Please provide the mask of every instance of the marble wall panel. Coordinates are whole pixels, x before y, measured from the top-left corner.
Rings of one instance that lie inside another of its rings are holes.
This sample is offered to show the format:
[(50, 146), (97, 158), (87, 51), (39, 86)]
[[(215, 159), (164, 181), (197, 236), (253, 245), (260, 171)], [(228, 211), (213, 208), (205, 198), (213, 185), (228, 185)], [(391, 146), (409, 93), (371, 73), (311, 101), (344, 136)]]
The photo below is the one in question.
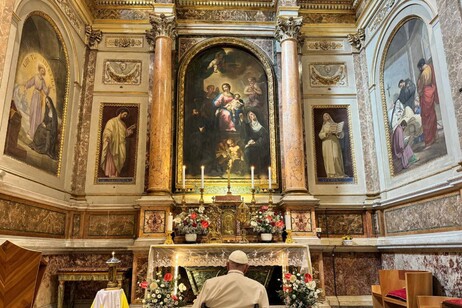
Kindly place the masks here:
[[(40, 286), (34, 306), (37, 307), (46, 307), (53, 306), (57, 301), (58, 285), (57, 274), (59, 270), (64, 269), (68, 270), (73, 269), (77, 271), (82, 268), (87, 269), (95, 269), (99, 270), (103, 269), (106, 270), (107, 266), (105, 262), (111, 257), (111, 253), (103, 254), (93, 254), (90, 253), (86, 254), (56, 255), (47, 255), (43, 257), (44, 261), (48, 263)], [(101, 288), (101, 285), (96, 285), (92, 288), (88, 287), (87, 282), (82, 282), (77, 285), (75, 295), (75, 299), (80, 299), (91, 298), (95, 296), (97, 291)], [(131, 254), (116, 254), (116, 257), (121, 260), (120, 268), (131, 268), (133, 258)], [(65, 297), (65, 302), (69, 299)], [(86, 291), (78, 291), (86, 289)]]
[(462, 89), (462, 53), (460, 52), (462, 49), (462, 9), (460, 1), (448, 0), (436, 0), (440, 23), (446, 57), (449, 78), (456, 119), (458, 124), (457, 128), (459, 137), (459, 141), (462, 145), (462, 93), (460, 89)]
[(135, 236), (136, 217), (135, 213), (130, 213), (111, 214), (108, 213), (104, 214), (93, 214), (89, 215), (88, 220), (88, 224), (87, 235), (90, 237), (120, 237), (131, 238)]
[(434, 231), (451, 228), (462, 229), (462, 204), (459, 194), (456, 194), (419, 202), (396, 208), (389, 209), (384, 211), (385, 219), (385, 228), (387, 234), (394, 234), (414, 232), (415, 233), (422, 233), (430, 231)]
[(72, 233), (72, 237), (74, 238), (78, 238), (80, 234), (80, 229), (81, 215), (79, 214), (74, 214), (73, 216)]
[[(15, 0), (2, 0), (0, 3), (0, 42), (8, 42), (10, 28), (11, 26), (11, 20), (14, 7)], [(0, 48), (0, 83), (1, 85), (3, 75), (7, 48)]]
[(457, 297), (462, 297), (462, 252), (439, 252), (437, 253), (382, 253), (382, 265), (384, 269), (424, 270), (432, 272), (434, 277), (433, 282), (434, 295), (441, 295)]
[(13, 232), (18, 235), (25, 234), (30, 235), (32, 234), (47, 237), (65, 237), (66, 213), (54, 210), (29, 205), (8, 200), (0, 199), (0, 233), (5, 232)]
[(345, 296), (366, 295), (371, 294), (371, 284), (378, 284), (378, 270), (381, 269), (381, 259), (379, 253), (351, 252), (349, 253), (323, 253), (325, 284), (325, 292), (326, 296), (331, 296), (336, 294), (339, 296)]
[(363, 215), (360, 213), (330, 213), (316, 212), (317, 227), (322, 228), (322, 236), (333, 235), (337, 235), (341, 236), (349, 234), (350, 235), (363, 235), (364, 233)]

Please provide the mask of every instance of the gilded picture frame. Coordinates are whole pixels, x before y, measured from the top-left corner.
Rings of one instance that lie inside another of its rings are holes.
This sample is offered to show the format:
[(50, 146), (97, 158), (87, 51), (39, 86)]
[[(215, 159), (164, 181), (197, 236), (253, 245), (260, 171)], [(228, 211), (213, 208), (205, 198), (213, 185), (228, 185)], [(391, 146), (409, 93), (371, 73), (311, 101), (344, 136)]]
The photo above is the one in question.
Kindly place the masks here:
[(70, 72), (68, 52), (61, 33), (52, 18), (40, 11), (34, 11), (25, 18), (21, 36), (18, 58), (18, 64), (16, 69), (12, 100), (10, 104), (10, 111), (5, 148), (5, 154), (17, 160), (56, 176), (60, 175), (65, 134), (67, 108), (68, 104)]
[(313, 149), (315, 160), (315, 178), (317, 184), (354, 184), (357, 182), (356, 169), (354, 158), (354, 150), (351, 117), (351, 111), (349, 105), (318, 105), (312, 106), (313, 144)]
[(434, 64), (430, 41), (430, 33), (426, 24), (420, 17), (412, 15), (407, 17), (398, 23), (391, 33), (386, 43), (380, 69), (380, 85), (384, 122), (385, 120), (387, 150), (391, 177), (406, 173), (431, 161), (447, 154), (447, 148), (441, 111), (443, 107), (439, 105), (438, 89), (436, 77), (440, 69)]
[(233, 38), (215, 38), (199, 42), (184, 56), (179, 68), (178, 79), (178, 101), (176, 165), (175, 185), (178, 189), (182, 189), (183, 177), (182, 165), (186, 165), (185, 178), (188, 188), (198, 190), (201, 180), (201, 166), (204, 166), (204, 181), (209, 190), (214, 187), (216, 193), (228, 183), (228, 172), (235, 191), (245, 191), (250, 189), (251, 175), (250, 167), (255, 166), (255, 186), (259, 188), (268, 187), (268, 167), (272, 166), (272, 188), (276, 190), (279, 186), (276, 148), (275, 77), (270, 59), (258, 47), (244, 40)]

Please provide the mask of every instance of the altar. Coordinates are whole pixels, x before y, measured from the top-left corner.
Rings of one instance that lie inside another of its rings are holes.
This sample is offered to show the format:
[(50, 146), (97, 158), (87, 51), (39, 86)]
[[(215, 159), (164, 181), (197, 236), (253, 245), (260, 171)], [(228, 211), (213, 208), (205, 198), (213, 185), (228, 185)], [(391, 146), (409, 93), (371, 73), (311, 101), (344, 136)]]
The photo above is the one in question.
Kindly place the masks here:
[[(147, 275), (148, 279), (154, 279), (156, 271), (160, 268), (171, 268), (172, 275), (176, 278), (179, 272), (179, 267), (225, 267), (230, 253), (235, 250), (242, 250), (248, 255), (250, 267), (267, 267), (282, 266), (282, 274), (295, 267), (299, 272), (312, 273), (312, 267), (309, 248), (308, 245), (293, 243), (252, 243), (248, 244), (234, 243), (215, 243), (211, 244), (196, 244), (154, 245), (150, 246)], [(195, 294), (201, 290), (194, 290)]]

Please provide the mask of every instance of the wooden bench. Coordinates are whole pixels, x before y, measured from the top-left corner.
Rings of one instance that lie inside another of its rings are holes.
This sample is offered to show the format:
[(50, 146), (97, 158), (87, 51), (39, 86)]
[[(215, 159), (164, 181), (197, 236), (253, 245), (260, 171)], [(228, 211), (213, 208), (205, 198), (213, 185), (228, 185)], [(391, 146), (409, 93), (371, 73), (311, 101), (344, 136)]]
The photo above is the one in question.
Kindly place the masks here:
[(418, 307), (421, 308), (442, 308), (443, 301), (455, 299), (459, 299), (454, 297), (434, 296), (418, 296), (417, 303), (418, 301)]
[[(432, 273), (425, 271), (392, 270), (379, 270), (379, 281), (380, 285), (371, 285), (373, 308), (396, 308), (400, 307), (413, 308), (417, 308), (417, 296), (422, 295), (432, 295)], [(386, 296), (391, 291), (398, 290), (406, 287), (406, 296), (407, 300), (406, 301)]]

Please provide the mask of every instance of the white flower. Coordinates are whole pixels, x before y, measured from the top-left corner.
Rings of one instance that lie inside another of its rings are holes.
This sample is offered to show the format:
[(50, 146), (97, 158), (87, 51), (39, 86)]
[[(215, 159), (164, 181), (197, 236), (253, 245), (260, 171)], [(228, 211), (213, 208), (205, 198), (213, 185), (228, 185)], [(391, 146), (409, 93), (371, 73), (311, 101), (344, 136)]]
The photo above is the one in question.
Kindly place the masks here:
[(316, 288), (316, 282), (314, 281), (309, 281), (311, 282), (307, 282), (306, 284), (308, 288), (308, 289), (313, 290), (317, 289)]
[(181, 292), (186, 291), (187, 288), (186, 287), (183, 283), (180, 283), (178, 287), (178, 288), (180, 291)]

